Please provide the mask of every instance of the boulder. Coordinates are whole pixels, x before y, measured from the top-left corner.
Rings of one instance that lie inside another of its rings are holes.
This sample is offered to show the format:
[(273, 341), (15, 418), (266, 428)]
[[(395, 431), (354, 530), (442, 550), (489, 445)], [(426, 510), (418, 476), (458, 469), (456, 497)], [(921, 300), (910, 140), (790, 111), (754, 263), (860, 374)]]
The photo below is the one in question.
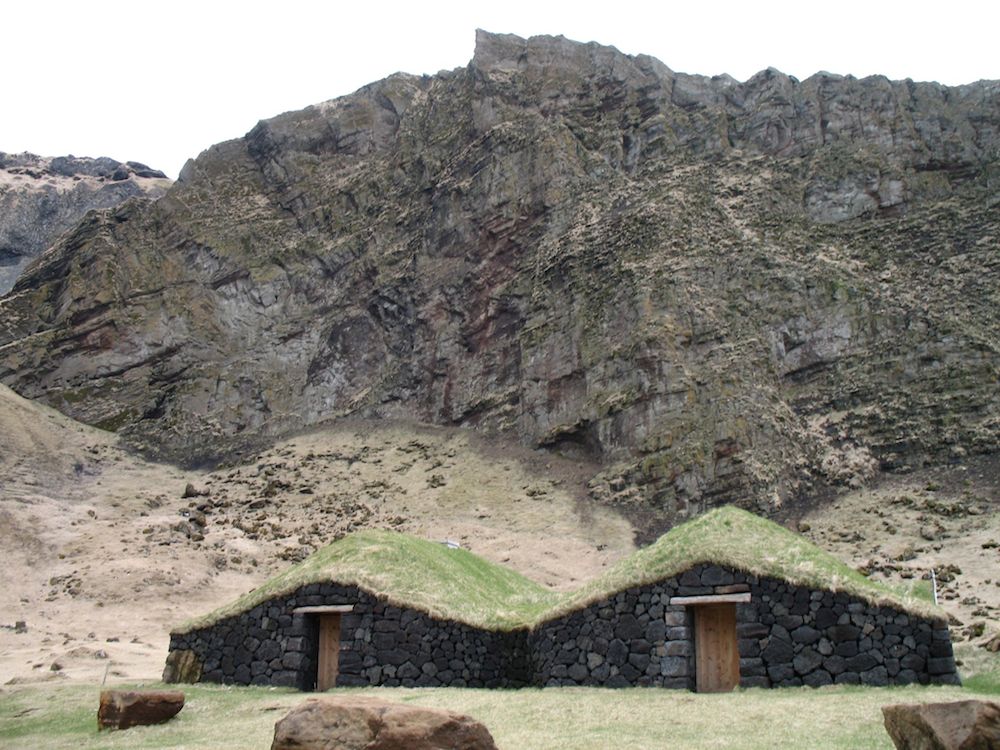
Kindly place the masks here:
[(275, 736), (270, 750), (397, 750), (496, 750), (496, 746), (487, 728), (470, 717), (447, 711), (393, 703), (376, 698), (358, 697), (326, 697), (309, 699), (293, 709), (275, 725)]
[(98, 716), (98, 729), (125, 729), (129, 727), (162, 723), (176, 715), (184, 707), (184, 693), (177, 691), (131, 691), (105, 690), (101, 692)]
[(883, 707), (884, 725), (898, 750), (992, 750), (1000, 747), (1000, 704), (975, 699), (948, 703), (900, 704)]
[(196, 653), (191, 650), (178, 649), (170, 651), (167, 657), (162, 679), (163, 683), (198, 683), (201, 677), (203, 666)]

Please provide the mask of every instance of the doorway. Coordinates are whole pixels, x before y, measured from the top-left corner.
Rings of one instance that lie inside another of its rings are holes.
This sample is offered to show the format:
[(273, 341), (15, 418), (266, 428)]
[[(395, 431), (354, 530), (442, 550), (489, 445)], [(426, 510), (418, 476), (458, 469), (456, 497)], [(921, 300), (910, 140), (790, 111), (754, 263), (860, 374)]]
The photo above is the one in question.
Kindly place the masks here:
[[(308, 658), (300, 673), (300, 683), (304, 689), (314, 689), (318, 691), (325, 691), (336, 686), (339, 669), (339, 658), (341, 647), (342, 616), (353, 611), (353, 605), (300, 606), (292, 611), (294, 616), (305, 617), (304, 634), (309, 642)], [(315, 672), (311, 669), (315, 663)]]
[(694, 606), (696, 670), (696, 688), (698, 692), (729, 692), (739, 685), (740, 679), (739, 658), (736, 625), (736, 605), (732, 603), (719, 603)]
[(316, 689), (321, 692), (328, 690), (336, 685), (339, 663), (341, 620), (341, 614), (323, 614), (318, 616), (318, 657)]

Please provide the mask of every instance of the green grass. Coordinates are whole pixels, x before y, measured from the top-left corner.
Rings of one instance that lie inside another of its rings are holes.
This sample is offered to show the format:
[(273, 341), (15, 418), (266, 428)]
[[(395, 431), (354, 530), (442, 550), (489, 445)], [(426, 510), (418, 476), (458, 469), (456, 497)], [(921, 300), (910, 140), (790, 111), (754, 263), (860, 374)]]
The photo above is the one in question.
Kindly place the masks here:
[(640, 586), (671, 577), (699, 563), (710, 562), (769, 577), (785, 579), (797, 585), (845, 592), (876, 604), (886, 604), (933, 619), (944, 619), (944, 613), (920, 596), (920, 592), (893, 589), (870, 580), (800, 536), (758, 516), (731, 506), (711, 511), (670, 531), (653, 544), (638, 551), (574, 592), (560, 595), (505, 567), (488, 562), (467, 551), (389, 531), (368, 531), (350, 535), (324, 548), (229, 605), (179, 626), (175, 632), (188, 632), (249, 609), (270, 598), (288, 594), (308, 583), (330, 581), (356, 585), (397, 605), (415, 608), (435, 616), (493, 630), (536, 625), (634, 586)]
[(960, 643), (955, 646), (955, 656), (960, 665), (960, 671), (963, 675), (963, 683), (966, 688), (982, 694), (996, 696), (1000, 695), (1000, 653), (992, 653), (970, 643)]
[(389, 531), (365, 531), (347, 536), (319, 550), (301, 563), (288, 569), (237, 600), (205, 616), (184, 623), (176, 632), (187, 632), (249, 609), (275, 596), (286, 595), (309, 583), (327, 581), (356, 585), (397, 605), (408, 606), (441, 618), (452, 619), (488, 629), (510, 628), (533, 619), (556, 603), (560, 596), (512, 570), (489, 562), (463, 549), (450, 549), (444, 545)]
[(546, 617), (570, 611), (631, 587), (644, 585), (676, 575), (699, 563), (713, 563), (749, 572), (759, 576), (783, 579), (800, 586), (848, 593), (875, 604), (886, 604), (933, 619), (945, 619), (945, 613), (914, 592), (894, 589), (867, 578), (799, 535), (763, 518), (730, 506), (711, 511), (673, 529), (649, 546), (639, 550), (613, 566), (605, 573), (582, 587), (561, 602)]
[[(839, 686), (825, 688), (755, 689), (715, 695), (653, 689), (552, 688), (511, 691), (459, 689), (337, 689), (329, 694), (377, 696), (388, 700), (459, 711), (484, 722), (501, 749), (548, 750), (619, 747), (640, 748), (739, 748), (748, 750), (809, 747), (817, 750), (838, 749), (893, 748), (882, 726), (881, 706), (893, 703), (961, 700), (983, 696), (967, 688), (941, 687), (866, 688)], [(44, 685), (5, 687), (0, 696), (0, 747), (10, 749), (84, 750), (172, 748), (180, 750), (241, 750), (270, 747), (274, 723), (293, 707), (311, 696), (284, 689), (185, 685), (186, 705), (179, 715), (166, 724), (114, 732), (97, 732), (96, 721), (99, 687)]]

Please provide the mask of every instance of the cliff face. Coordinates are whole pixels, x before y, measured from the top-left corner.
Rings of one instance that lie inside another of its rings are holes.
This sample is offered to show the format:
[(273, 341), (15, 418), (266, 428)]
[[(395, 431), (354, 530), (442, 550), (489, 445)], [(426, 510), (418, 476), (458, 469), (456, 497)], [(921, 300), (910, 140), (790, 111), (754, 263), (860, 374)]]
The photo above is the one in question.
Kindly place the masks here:
[(476, 53), (468, 67), (430, 77), (396, 75), (340, 99), (263, 121), (242, 139), (215, 146), (187, 165), (165, 198), (90, 214), (0, 300), (0, 380), (85, 421), (121, 430), (133, 443), (168, 458), (195, 461), (344, 414), (399, 417), (515, 433), (527, 444), (598, 459), (606, 469), (591, 482), (593, 495), (630, 508), (654, 531), (693, 510), (728, 501), (767, 510), (831, 484), (859, 482), (874, 472), (997, 450), (1000, 434), (998, 310), (1000, 82), (955, 87), (818, 74), (802, 83), (770, 69), (745, 82), (676, 74), (654, 59), (548, 37), (525, 39), (478, 32)]
[(7, 293), (28, 263), (52, 244), (62, 233), (76, 225), (89, 210), (113, 207), (133, 196), (160, 197), (172, 183), (164, 174), (137, 162), (121, 163), (109, 158), (43, 157), (28, 153), (10, 154), (0, 152), (0, 295)]

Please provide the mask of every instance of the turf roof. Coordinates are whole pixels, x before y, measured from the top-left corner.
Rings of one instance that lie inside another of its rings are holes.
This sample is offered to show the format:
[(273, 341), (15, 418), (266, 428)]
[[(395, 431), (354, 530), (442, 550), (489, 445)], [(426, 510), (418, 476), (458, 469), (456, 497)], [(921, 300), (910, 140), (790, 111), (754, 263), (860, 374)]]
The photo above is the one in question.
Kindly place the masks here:
[(300, 563), (271, 578), (262, 585), (212, 613), (186, 622), (174, 631), (180, 633), (202, 628), (224, 618), (244, 612), (269, 599), (290, 594), (303, 585), (319, 582), (335, 582), (346, 585), (355, 585), (396, 605), (420, 610), (439, 618), (450, 619), (492, 630), (512, 629), (532, 620), (557, 603), (560, 595), (510, 569), (490, 562), (464, 549), (457, 549), (397, 532), (370, 530), (349, 535), (319, 550)]
[(289, 594), (307, 583), (328, 582), (355, 585), (394, 604), (420, 610), (438, 618), (454, 620), (485, 629), (500, 630), (530, 627), (589, 605), (624, 590), (670, 578), (698, 564), (713, 563), (815, 589), (844, 592), (875, 604), (885, 605), (933, 619), (944, 619), (944, 612), (925, 601), (870, 580), (800, 536), (754, 514), (727, 505), (704, 514), (669, 531), (653, 544), (632, 554), (574, 592), (556, 593), (509, 569), (487, 561), (467, 551), (389, 531), (365, 531), (342, 538), (226, 606), (183, 624), (173, 632), (182, 633), (209, 626), (216, 621), (248, 610), (269, 599)]

